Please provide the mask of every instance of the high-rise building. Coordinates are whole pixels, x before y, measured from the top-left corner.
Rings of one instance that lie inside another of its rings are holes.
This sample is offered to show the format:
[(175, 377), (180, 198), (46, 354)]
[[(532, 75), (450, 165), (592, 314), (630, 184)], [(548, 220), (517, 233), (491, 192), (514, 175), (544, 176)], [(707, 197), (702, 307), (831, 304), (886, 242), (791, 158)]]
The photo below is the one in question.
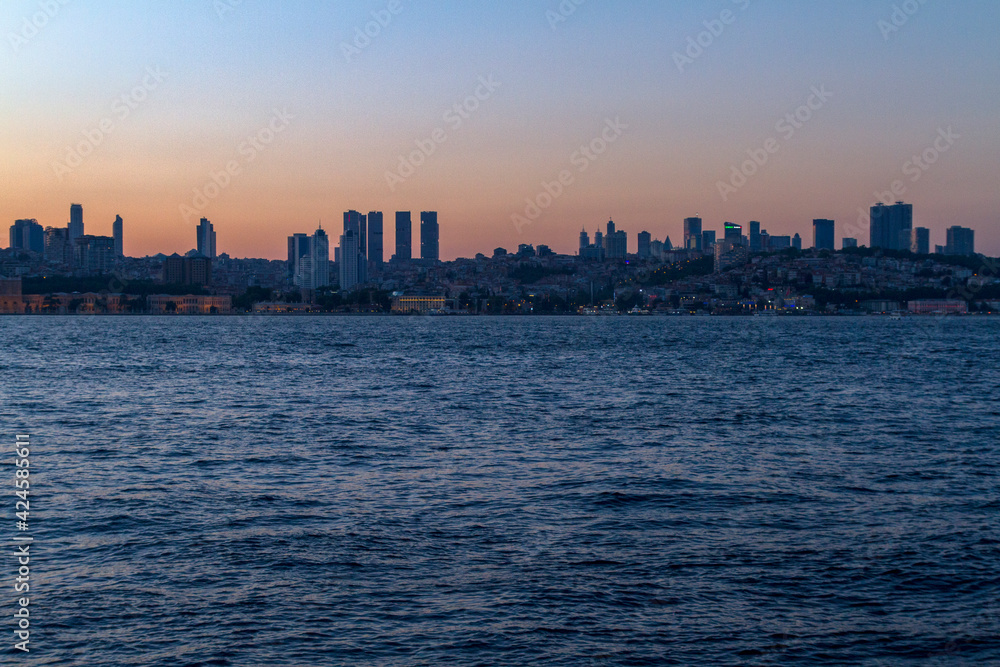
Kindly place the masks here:
[(115, 253), (117, 257), (124, 257), (123, 244), (123, 221), (120, 215), (116, 215), (116, 218), (113, 224), (113, 236), (115, 244)]
[(816, 219), (813, 221), (814, 231), (814, 240), (813, 247), (818, 250), (835, 250), (835, 221), (824, 219)]
[(340, 239), (339, 261), (340, 289), (346, 291), (352, 290), (360, 283), (359, 276), (361, 256), (357, 233), (354, 228), (347, 228)]
[(762, 250), (761, 233), (761, 223), (758, 221), (751, 221), (749, 224), (750, 229), (749, 238), (749, 244), (751, 252), (759, 252)]
[(902, 202), (898, 202), (890, 207), (880, 203), (870, 209), (870, 247), (886, 250), (909, 250), (911, 246), (913, 211), (913, 206)]
[(797, 250), (802, 250), (802, 240), (799, 234), (797, 232), (792, 239), (792, 247)]
[(70, 242), (73, 242), (84, 235), (83, 209), (81, 204), (71, 204), (70, 221), (68, 226)]
[(74, 261), (74, 267), (87, 275), (103, 275), (109, 273), (114, 263), (114, 239), (110, 237), (84, 235), (73, 241)]
[(603, 238), (605, 259), (625, 259), (627, 256), (627, 233), (623, 231), (616, 231), (616, 227), (614, 221), (609, 221), (607, 225), (607, 233)]
[(687, 250), (695, 250), (699, 251), (703, 250), (702, 241), (702, 219), (697, 217), (693, 217), (684, 219), (684, 248)]
[(329, 249), (329, 239), (325, 231), (320, 227), (313, 235), (310, 245), (310, 270), (308, 283), (305, 287), (313, 290), (331, 285), (330, 272)]
[(650, 233), (646, 231), (638, 233), (638, 243), (637, 252), (639, 259), (647, 259), (651, 257), (651, 244), (652, 238)]
[(16, 221), (10, 228), (9, 234), (10, 248), (15, 249), (40, 253), (44, 253), (45, 245), (44, 229), (35, 219), (24, 219)]
[(439, 243), (439, 226), (436, 212), (421, 212), (421, 258), (427, 260), (434, 260), (436, 261), (440, 259)]
[(731, 222), (726, 222), (724, 225), (724, 241), (742, 245), (743, 240), (742, 226)]
[(974, 230), (958, 226), (954, 226), (947, 229), (947, 237), (946, 254), (951, 255), (966, 255), (970, 256), (975, 254), (975, 249)]
[(702, 249), (706, 252), (712, 250), (716, 241), (716, 230), (703, 230), (702, 235)]
[(302, 233), (298, 233), (288, 237), (287, 274), (289, 280), (294, 284), (298, 284), (298, 278), (302, 273), (302, 258), (310, 256), (311, 252), (311, 238), (307, 235)]
[(926, 255), (930, 254), (930, 231), (928, 228), (918, 227), (913, 229), (912, 234), (910, 251), (916, 254)]
[(368, 234), (367, 255), (371, 274), (378, 274), (382, 271), (384, 260), (384, 237), (383, 216), (383, 212), (370, 212), (367, 217)]
[(589, 235), (584, 228), (580, 234), (580, 255), (583, 256), (585, 252), (590, 246), (590, 240)]
[(738, 239), (733, 235), (716, 242), (714, 246), (714, 268), (717, 273), (736, 266), (742, 266), (749, 262), (749, 254), (748, 247), (742, 242), (742, 234), (741, 232)]
[(211, 259), (215, 259), (217, 255), (216, 252), (216, 233), (212, 224), (207, 218), (201, 218), (200, 223), (197, 228), (197, 251), (202, 255)]
[(47, 227), (44, 232), (44, 258), (46, 262), (62, 267), (67, 268), (71, 267), (74, 259), (73, 249), (69, 237), (69, 228), (59, 228)]
[(408, 261), (412, 259), (412, 217), (410, 212), (396, 212), (395, 235), (395, 244), (396, 250), (395, 257), (397, 261)]
[(368, 264), (366, 250), (367, 244), (367, 217), (354, 210), (344, 213), (344, 230), (345, 234), (350, 230), (353, 234), (353, 240), (357, 247), (357, 251), (359, 255), (356, 282), (355, 284), (361, 284), (367, 282), (367, 266)]

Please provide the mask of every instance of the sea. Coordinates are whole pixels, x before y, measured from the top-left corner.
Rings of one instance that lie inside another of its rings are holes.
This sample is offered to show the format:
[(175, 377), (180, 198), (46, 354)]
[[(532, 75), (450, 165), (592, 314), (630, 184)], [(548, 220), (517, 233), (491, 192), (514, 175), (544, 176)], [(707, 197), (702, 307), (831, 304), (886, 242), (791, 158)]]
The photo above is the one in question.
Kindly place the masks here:
[[(0, 663), (14, 665), (569, 665), (998, 665), (1000, 657), (1000, 318), (321, 317), (19, 317), (0, 318), (1, 503)], [(13, 648), (17, 641), (16, 538), (30, 537), (29, 653)], [(15, 437), (30, 437), (30, 514), (22, 531), (15, 519)]]

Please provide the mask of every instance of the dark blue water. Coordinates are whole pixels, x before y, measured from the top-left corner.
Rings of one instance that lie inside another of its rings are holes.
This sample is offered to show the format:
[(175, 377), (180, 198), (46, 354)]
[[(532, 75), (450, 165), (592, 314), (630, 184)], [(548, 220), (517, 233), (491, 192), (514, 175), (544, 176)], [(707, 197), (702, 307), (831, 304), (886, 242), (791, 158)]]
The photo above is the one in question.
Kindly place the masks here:
[[(32, 664), (57, 665), (772, 665), (1000, 664), (1000, 319), (694, 319), (2, 318), (3, 487), (13, 487), (12, 435), (27, 431), (32, 441)], [(0, 603), (13, 611), (13, 559), (5, 558)], [(13, 536), (13, 497), (4, 492), (3, 540)], [(12, 658), (13, 622), (4, 622), (4, 659)]]

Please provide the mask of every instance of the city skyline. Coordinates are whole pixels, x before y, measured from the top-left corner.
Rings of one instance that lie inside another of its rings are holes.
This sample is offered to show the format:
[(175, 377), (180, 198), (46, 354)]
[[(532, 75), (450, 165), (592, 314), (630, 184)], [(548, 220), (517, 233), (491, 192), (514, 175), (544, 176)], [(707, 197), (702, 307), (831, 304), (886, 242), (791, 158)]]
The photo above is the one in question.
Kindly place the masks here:
[[(986, 35), (1000, 14), (994, 3), (967, 1), (961, 7), (919, 3), (917, 12), (894, 18), (895, 2), (859, 1), (797, 9), (743, 0), (716, 4), (638, 2), (626, 8), (584, 2), (564, 16), (557, 2), (440, 8), (360, 1), (300, 13), (282, 7), (226, 2), (182, 8), (111, 2), (98, 18), (69, 3), (26, 39), (20, 34), (38, 3), (10, 2), (0, 63), (10, 91), (0, 103), (0, 144), (8, 158), (0, 220), (37, 219), (45, 228), (66, 226), (64, 202), (84, 202), (91, 232), (110, 235), (116, 214), (128, 223), (127, 254), (184, 253), (200, 217), (210, 218), (224, 241), (218, 250), (237, 256), (282, 259), (283, 241), (310, 220), (334, 220), (355, 201), (371, 202), (380, 210), (438, 210), (442, 223), (440, 258), (471, 256), (487, 248), (532, 243), (572, 254), (581, 225), (591, 231), (610, 217), (626, 228), (679, 239), (681, 220), (695, 212), (711, 227), (759, 220), (774, 235), (812, 237), (811, 220), (836, 219), (838, 236), (865, 240), (868, 230), (845, 231), (877, 202), (904, 199), (918, 210), (912, 226), (931, 230), (931, 247), (944, 243), (947, 228), (976, 228), (979, 251), (1000, 256), (1000, 196), (991, 183), (1000, 142), (991, 113), (1000, 94), (999, 46)], [(146, 40), (135, 26), (157, 22), (158, 37)], [(375, 16), (384, 19), (373, 38), (363, 36)], [(383, 242), (394, 248), (394, 224), (388, 224)]]

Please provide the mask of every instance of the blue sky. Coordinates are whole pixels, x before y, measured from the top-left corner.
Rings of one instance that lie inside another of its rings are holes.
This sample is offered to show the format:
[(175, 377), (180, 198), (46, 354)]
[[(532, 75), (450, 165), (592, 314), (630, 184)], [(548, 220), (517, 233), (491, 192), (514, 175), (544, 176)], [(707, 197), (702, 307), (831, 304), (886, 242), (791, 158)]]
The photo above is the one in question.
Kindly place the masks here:
[[(932, 243), (944, 244), (944, 229), (954, 223), (974, 227), (980, 251), (1000, 255), (995, 167), (1000, 146), (996, 109), (1000, 93), (1000, 4), (983, 0), (792, 2), (614, 2), (586, 0), (559, 23), (550, 23), (559, 1), (430, 3), (402, 1), (378, 35), (347, 59), (343, 50), (389, 2), (288, 2), (189, 0), (181, 2), (67, 1), (27, 40), (16, 39), (47, 2), (13, 0), (0, 5), (1, 140), (5, 188), (0, 210), (7, 218), (36, 217), (45, 225), (65, 224), (70, 202), (82, 202), (94, 232), (106, 234), (117, 212), (126, 219), (130, 254), (183, 251), (193, 246), (193, 224), (179, 212), (184, 205), (214, 220), (221, 250), (240, 256), (281, 256), (284, 237), (352, 209), (439, 210), (444, 256), (467, 255), (530, 241), (571, 253), (581, 226), (591, 230), (612, 217), (633, 235), (642, 229), (678, 240), (682, 219), (698, 211), (711, 229), (729, 221), (761, 220), (771, 233), (809, 233), (812, 218), (835, 218), (840, 236), (867, 234), (858, 227), (858, 211), (899, 180), (918, 224), (932, 228)], [(595, 139), (609, 117), (629, 127), (584, 173), (571, 166), (573, 151)], [(718, 185), (771, 137), (781, 146), (736, 192), (724, 197)], [(438, 127), (448, 135), (402, 184), (391, 189), (386, 176)], [(832, 96), (787, 140), (776, 131), (777, 121), (807, 102), (813, 87), (825, 87)], [(573, 171), (573, 183), (526, 226), (512, 223), (561, 171)], [(493, 76), (500, 85), (455, 129), (443, 122), (444, 113), (476, 92), (479, 78)], [(939, 130), (951, 127), (957, 138), (915, 182), (903, 170), (910, 159), (933, 146)], [(268, 125), (276, 108), (293, 118), (249, 163), (237, 148)], [(68, 173), (55, 169), (107, 117), (115, 128)], [(122, 120), (111, 110), (115, 100), (142, 86), (150, 67), (166, 75)], [(198, 192), (234, 158), (241, 171), (204, 206), (191, 206)], [(680, 69), (674, 59), (699, 37), (707, 46)], [(915, 10), (889, 34), (882, 31), (902, 6)]]

